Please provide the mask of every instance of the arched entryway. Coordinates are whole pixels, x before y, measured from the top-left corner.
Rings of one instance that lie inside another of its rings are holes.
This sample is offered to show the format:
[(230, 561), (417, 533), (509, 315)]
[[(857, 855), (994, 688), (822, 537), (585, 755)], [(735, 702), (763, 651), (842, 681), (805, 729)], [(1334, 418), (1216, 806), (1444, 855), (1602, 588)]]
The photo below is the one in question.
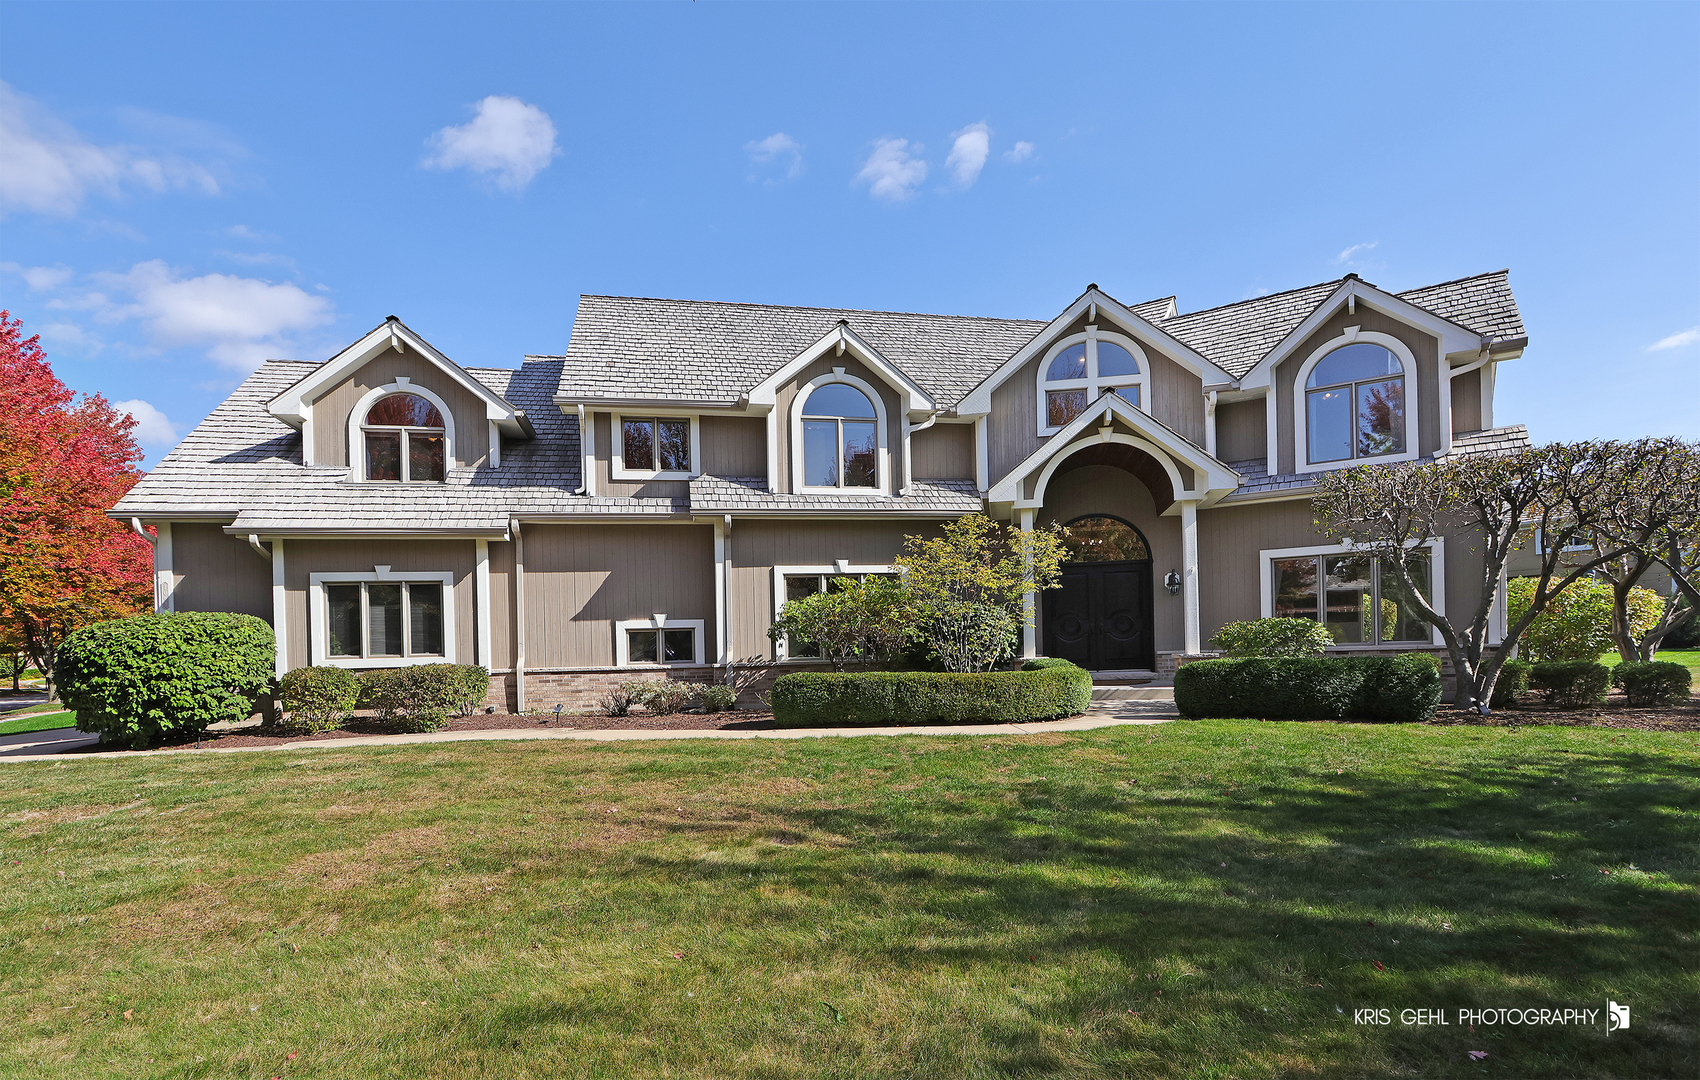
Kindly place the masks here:
[(1153, 595), (1153, 562), (1149, 542), (1138, 528), (1117, 516), (1091, 513), (1067, 521), (1069, 560), (1063, 564), (1060, 587), (1047, 593), (1044, 605), (1043, 647), (1045, 655), (1067, 659), (1089, 670), (1155, 669), (1155, 637)]

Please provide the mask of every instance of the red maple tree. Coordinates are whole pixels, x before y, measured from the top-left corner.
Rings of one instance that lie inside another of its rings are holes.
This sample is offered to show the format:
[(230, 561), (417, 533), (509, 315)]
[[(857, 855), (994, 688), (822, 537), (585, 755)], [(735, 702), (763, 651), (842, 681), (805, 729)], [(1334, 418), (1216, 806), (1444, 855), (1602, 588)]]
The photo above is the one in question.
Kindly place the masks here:
[(49, 680), (60, 642), (79, 626), (148, 610), (151, 606), (152, 553), (148, 542), (104, 513), (143, 475), (134, 465), (143, 455), (131, 433), (136, 421), (117, 411), (99, 394), (80, 399), (55, 376), (36, 337), (22, 338), (21, 322), (0, 309), (0, 636), (19, 641), (32, 662)]

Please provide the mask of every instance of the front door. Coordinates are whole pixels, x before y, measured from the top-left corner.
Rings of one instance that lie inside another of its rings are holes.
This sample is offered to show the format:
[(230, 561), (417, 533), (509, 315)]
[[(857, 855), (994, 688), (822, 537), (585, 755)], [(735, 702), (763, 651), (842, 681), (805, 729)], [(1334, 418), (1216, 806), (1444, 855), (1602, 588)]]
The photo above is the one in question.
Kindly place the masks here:
[(1130, 561), (1064, 563), (1060, 587), (1043, 595), (1045, 613), (1044, 646), (1046, 655), (1067, 659), (1089, 670), (1155, 669), (1152, 593), (1152, 563), (1148, 560)]

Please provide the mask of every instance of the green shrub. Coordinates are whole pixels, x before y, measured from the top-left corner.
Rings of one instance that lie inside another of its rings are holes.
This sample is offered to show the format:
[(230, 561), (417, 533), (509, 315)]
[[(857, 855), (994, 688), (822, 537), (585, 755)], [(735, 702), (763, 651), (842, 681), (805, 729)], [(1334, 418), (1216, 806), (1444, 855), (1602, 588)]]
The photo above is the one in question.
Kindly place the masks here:
[(1603, 665), (1592, 661), (1557, 661), (1534, 663), (1531, 674), (1531, 687), (1546, 692), (1548, 702), (1563, 708), (1581, 708), (1604, 701), (1610, 681), (1610, 670)]
[(243, 720), (253, 714), (256, 699), (271, 688), (275, 661), (275, 640), (270, 626), (254, 616), (226, 613), (164, 613), (137, 616), (89, 625), (70, 634), (61, 647), (54, 673), (62, 701), (76, 711), (79, 730), (101, 733), (103, 742), (139, 746), (198, 736), (213, 723)]
[(1406, 654), (1395, 656), (1308, 658), (1242, 658), (1198, 661), (1181, 666), (1175, 677), (1175, 699), (1178, 710), (1187, 718), (1326, 719), (1356, 719), (1377, 722), (1420, 722), (1432, 718), (1440, 702), (1442, 690), (1439, 668), (1427, 654)]
[(1686, 666), (1671, 662), (1653, 661), (1621, 663), (1611, 670), (1611, 685), (1623, 689), (1631, 706), (1658, 706), (1686, 700), (1691, 694), (1692, 674)]
[(698, 697), (698, 702), (705, 712), (714, 713), (729, 711), (735, 708), (736, 692), (731, 687), (722, 685), (711, 685), (703, 688)]
[(935, 723), (994, 723), (1031, 721), (1081, 714), (1091, 705), (1091, 674), (1065, 661), (1034, 670), (967, 673), (902, 672), (837, 673), (793, 673), (776, 680), (772, 695), (775, 720), (779, 727), (902, 726)]
[(279, 682), (282, 708), (287, 715), (289, 726), (309, 732), (320, 732), (336, 729), (351, 717), (359, 699), (359, 685), (354, 673), (343, 668), (330, 666), (314, 666), (294, 669), (286, 673)]
[(627, 694), (629, 703), (644, 706), (652, 715), (672, 715), (681, 712), (696, 695), (700, 687), (696, 684), (668, 679), (635, 680), (622, 684), (621, 689)]
[[(1611, 585), (1595, 578), (1582, 578), (1565, 587), (1533, 621), (1520, 640), (1526, 657), (1537, 662), (1593, 661), (1616, 648), (1612, 632), (1614, 593)], [(1638, 640), (1657, 624), (1664, 604), (1653, 591), (1638, 587), (1630, 590), (1626, 604), (1632, 638)], [(1508, 616), (1513, 623), (1522, 617), (1532, 602), (1536, 579), (1519, 577), (1508, 582)]]
[(1494, 688), (1489, 705), (1490, 709), (1510, 708), (1517, 706), (1519, 694), (1528, 691), (1533, 667), (1533, 663), (1522, 659), (1514, 658), (1506, 661), (1502, 667)]
[(1039, 657), (1026, 660), (1021, 666), (1021, 670), (1030, 671), (1043, 670), (1058, 667), (1071, 667), (1076, 666), (1070, 661), (1060, 658)]
[(1249, 621), (1231, 622), (1223, 626), (1210, 641), (1231, 658), (1252, 657), (1322, 657), (1327, 647), (1335, 643), (1327, 629), (1314, 619), (1294, 618), (1263, 618)]
[(374, 711), (378, 720), (387, 723), (399, 723), (408, 730), (426, 732), (440, 730), (455, 711), (474, 707), (488, 691), (489, 675), (486, 669), (476, 665), (430, 664), (364, 672), (359, 677), (360, 705)]

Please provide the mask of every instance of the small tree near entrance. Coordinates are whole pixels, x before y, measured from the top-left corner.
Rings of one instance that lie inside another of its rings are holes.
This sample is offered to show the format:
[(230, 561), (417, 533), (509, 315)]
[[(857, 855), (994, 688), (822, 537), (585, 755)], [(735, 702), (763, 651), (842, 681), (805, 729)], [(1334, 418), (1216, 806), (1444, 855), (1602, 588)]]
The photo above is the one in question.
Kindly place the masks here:
[(917, 631), (948, 672), (987, 671), (1013, 654), (1012, 643), (1027, 622), (1025, 597), (1037, 591), (1056, 587), (1065, 555), (1064, 529), (1054, 525), (1029, 532), (1013, 529), (977, 512), (946, 524), (938, 538), (906, 537), (904, 551), (894, 562), (903, 572)]

